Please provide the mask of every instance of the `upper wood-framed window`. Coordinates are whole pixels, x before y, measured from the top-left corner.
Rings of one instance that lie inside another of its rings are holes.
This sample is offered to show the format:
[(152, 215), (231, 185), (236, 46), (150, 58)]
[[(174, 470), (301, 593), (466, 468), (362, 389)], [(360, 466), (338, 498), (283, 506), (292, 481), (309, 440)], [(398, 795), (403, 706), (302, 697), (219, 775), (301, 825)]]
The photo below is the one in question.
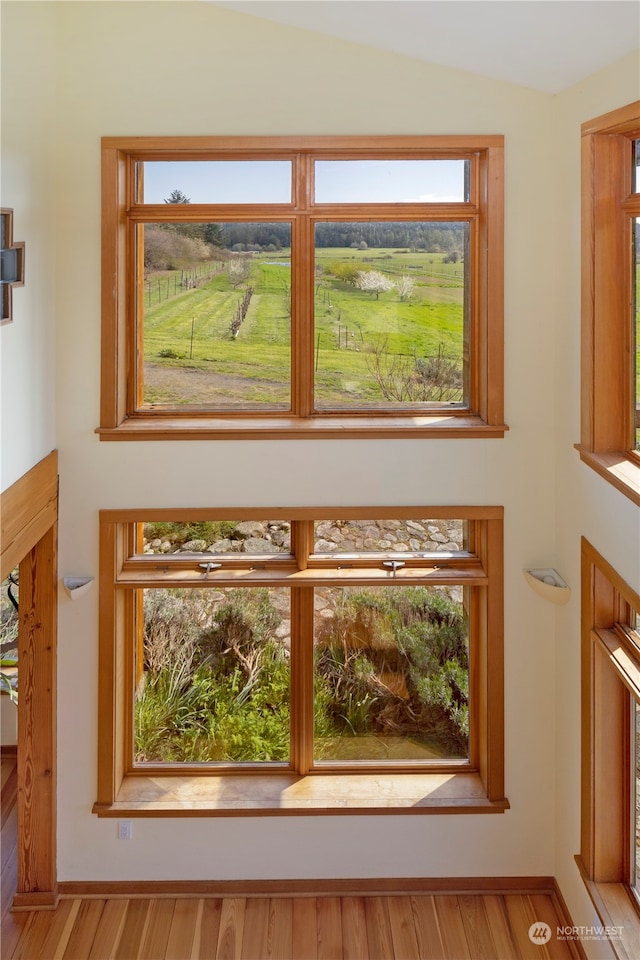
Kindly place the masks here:
[(502, 136), (319, 138), (104, 138), (102, 144), (103, 290), (101, 439), (394, 436), (503, 436), (503, 140)]
[(580, 458), (640, 505), (640, 100), (582, 125), (582, 414)]
[(502, 508), (381, 508), (101, 511), (99, 783), (95, 812), (105, 816), (191, 809), (203, 815), (257, 813), (502, 811), (506, 808), (503, 781)]
[(582, 544), (582, 731), (581, 849), (578, 862), (586, 884), (603, 923), (616, 930), (612, 945), (618, 957), (631, 958), (640, 956), (640, 594), (629, 587), (609, 563), (583, 537)]

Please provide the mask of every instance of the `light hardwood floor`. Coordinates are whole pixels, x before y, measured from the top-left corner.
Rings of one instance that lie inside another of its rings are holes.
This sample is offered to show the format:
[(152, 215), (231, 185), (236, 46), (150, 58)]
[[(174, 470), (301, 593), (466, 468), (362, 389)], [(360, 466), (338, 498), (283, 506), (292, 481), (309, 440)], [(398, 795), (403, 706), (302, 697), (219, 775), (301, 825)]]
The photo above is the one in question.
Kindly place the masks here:
[(569, 922), (554, 894), (521, 892), (485, 894), (424, 893), (318, 896), (227, 896), (63, 898), (55, 911), (11, 912), (10, 907), (16, 881), (15, 762), (2, 760), (2, 960), (208, 960), (388, 960), (562, 960), (584, 956), (572, 943), (553, 939), (542, 947), (532, 943), (527, 932), (535, 921), (546, 922), (553, 930)]

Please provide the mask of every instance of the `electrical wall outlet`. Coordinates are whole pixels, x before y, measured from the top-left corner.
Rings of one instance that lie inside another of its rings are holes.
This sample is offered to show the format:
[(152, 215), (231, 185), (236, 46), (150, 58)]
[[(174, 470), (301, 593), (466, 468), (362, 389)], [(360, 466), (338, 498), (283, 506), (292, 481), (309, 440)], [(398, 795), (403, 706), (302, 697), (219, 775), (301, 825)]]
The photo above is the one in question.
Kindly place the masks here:
[(122, 820), (118, 822), (118, 839), (123, 840), (132, 840), (132, 825), (131, 821), (126, 820)]

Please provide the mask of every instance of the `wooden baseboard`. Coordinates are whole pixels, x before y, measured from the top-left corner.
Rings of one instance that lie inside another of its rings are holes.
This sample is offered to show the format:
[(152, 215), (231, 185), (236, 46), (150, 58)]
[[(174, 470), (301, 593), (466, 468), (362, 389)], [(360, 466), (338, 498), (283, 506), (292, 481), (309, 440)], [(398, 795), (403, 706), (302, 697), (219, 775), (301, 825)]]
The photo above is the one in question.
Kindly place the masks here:
[(292, 897), (413, 895), (426, 894), (478, 895), (487, 894), (538, 894), (555, 895), (557, 887), (554, 877), (458, 877), (454, 878), (321, 879), (220, 881), (61, 881), (58, 885), (60, 898), (106, 898), (217, 897)]

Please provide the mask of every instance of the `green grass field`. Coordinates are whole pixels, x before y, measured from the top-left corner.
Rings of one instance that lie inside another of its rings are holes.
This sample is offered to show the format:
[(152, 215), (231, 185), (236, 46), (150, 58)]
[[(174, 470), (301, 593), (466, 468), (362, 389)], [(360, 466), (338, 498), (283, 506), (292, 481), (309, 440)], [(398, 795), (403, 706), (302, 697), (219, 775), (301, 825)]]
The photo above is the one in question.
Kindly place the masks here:
[[(288, 408), (291, 360), (291, 320), (289, 251), (253, 254), (248, 274), (235, 288), (226, 269), (195, 289), (183, 291), (179, 284), (171, 286), (171, 274), (167, 274), (167, 299), (144, 308), (145, 403)], [(352, 404), (359, 407), (384, 403), (386, 398), (372, 371), (372, 352), (382, 349), (385, 363), (412, 363), (441, 353), (461, 366), (464, 340), (463, 263), (444, 264), (444, 254), (379, 249), (363, 251), (327, 248), (317, 250), (314, 339), (315, 395), (319, 406)], [(366, 292), (326, 271), (337, 262), (361, 271), (378, 271), (395, 284), (404, 276), (412, 279), (414, 287), (410, 298), (402, 302), (397, 288), (378, 293)], [(253, 290), (246, 314), (234, 337), (230, 325), (248, 286)]]

